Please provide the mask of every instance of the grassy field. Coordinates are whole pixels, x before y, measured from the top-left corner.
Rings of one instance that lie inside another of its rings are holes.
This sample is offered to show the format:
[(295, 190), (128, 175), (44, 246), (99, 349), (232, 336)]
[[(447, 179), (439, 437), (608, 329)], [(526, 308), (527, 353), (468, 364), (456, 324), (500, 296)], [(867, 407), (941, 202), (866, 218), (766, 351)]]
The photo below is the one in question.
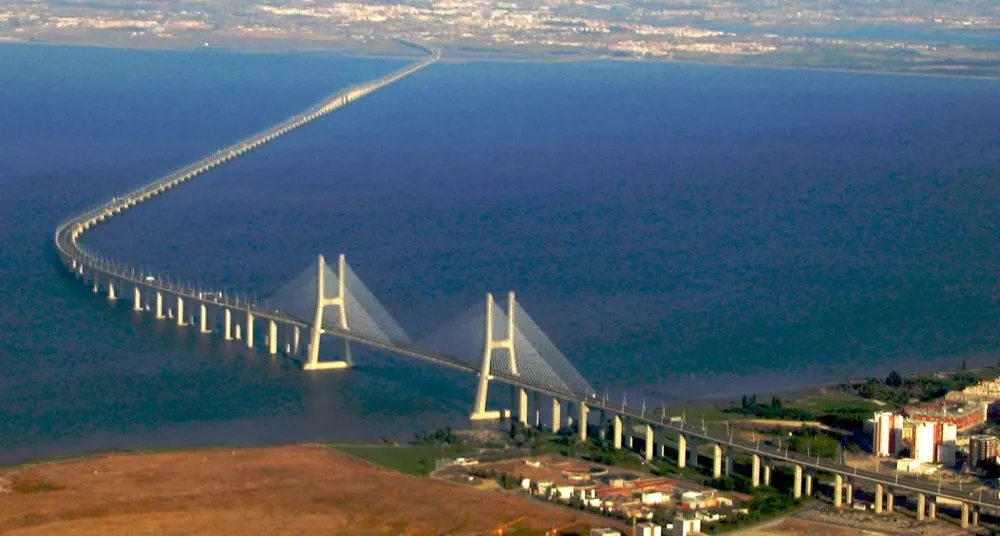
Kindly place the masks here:
[(363, 459), (377, 465), (408, 474), (422, 476), (434, 470), (436, 460), (443, 458), (452, 458), (464, 456), (474, 452), (474, 448), (461, 445), (413, 445), (405, 444), (401, 445), (383, 444), (332, 444), (327, 446), (355, 457)]

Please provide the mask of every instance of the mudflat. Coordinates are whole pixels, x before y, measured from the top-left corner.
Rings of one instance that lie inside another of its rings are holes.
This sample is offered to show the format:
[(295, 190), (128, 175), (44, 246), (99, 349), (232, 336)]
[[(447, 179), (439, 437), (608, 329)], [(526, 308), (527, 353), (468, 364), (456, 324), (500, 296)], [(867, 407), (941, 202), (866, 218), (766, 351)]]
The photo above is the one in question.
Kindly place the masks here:
[(0, 476), (0, 534), (7, 535), (206, 534), (221, 535), (284, 534), (486, 535), (502, 524), (525, 517), (503, 532), (509, 535), (544, 534), (546, 530), (578, 521), (582, 524), (566, 528), (567, 532), (586, 534), (588, 527), (612, 524), (573, 510), (494, 491), (481, 491), (462, 485), (397, 473), (315, 444), (234, 450), (222, 448), (175, 452), (102, 455), (86, 459), (53, 462), (4, 470)]

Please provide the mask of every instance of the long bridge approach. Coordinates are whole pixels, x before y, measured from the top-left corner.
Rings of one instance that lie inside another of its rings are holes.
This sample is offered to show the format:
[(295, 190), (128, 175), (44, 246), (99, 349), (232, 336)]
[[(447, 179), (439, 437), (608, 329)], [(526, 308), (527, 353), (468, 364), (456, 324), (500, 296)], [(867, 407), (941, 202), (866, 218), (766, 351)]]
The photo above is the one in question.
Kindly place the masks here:
[[(117, 196), (60, 224), (53, 238), (61, 260), (73, 275), (114, 300), (129, 298), (135, 311), (149, 311), (159, 319), (242, 343), (252, 350), (262, 338), (264, 351), (272, 355), (282, 353), (302, 361), (307, 371), (352, 367), (351, 345), (359, 344), (478, 375), (471, 420), (514, 418), (526, 425), (542, 426), (541, 398), (548, 398), (551, 430), (570, 428), (583, 441), (595, 430), (608, 436), (616, 448), (629, 448), (638, 436), (646, 442), (642, 450), (647, 460), (667, 456), (668, 446), (679, 467), (699, 463), (699, 445), (709, 447), (713, 477), (730, 473), (735, 456), (750, 457), (752, 485), (769, 485), (772, 467), (779, 464), (793, 468), (793, 495), (810, 494), (815, 473), (833, 474), (833, 502), (837, 506), (852, 502), (855, 486), (874, 488), (876, 512), (892, 511), (894, 494), (915, 496), (918, 519), (935, 518), (938, 498), (958, 505), (961, 526), (977, 525), (980, 509), (1000, 510), (1000, 500), (994, 495), (971, 494), (966, 490), (897, 474), (869, 472), (720, 433), (599, 396), (510, 294), (503, 309), (487, 294), (485, 306), (477, 306), (420, 343), (414, 343), (368, 291), (341, 254), (333, 268), (323, 257), (263, 304), (208, 289), (210, 285), (165, 281), (156, 275), (103, 257), (80, 242), (88, 230), (330, 113), (434, 64), (441, 53), (424, 48), (430, 56), (383, 77), (339, 91), (299, 114), (140, 187)], [(494, 410), (487, 408), (491, 384), (504, 384), (512, 390), (512, 409)], [(319, 350), (323, 335), (342, 341), (340, 360), (321, 362)]]

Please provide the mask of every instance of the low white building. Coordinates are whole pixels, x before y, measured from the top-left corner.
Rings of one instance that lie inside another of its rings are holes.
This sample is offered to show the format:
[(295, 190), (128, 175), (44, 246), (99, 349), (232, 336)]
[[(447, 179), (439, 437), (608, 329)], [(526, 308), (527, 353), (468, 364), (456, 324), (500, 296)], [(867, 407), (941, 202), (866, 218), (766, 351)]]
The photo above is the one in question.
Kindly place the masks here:
[(640, 523), (635, 526), (636, 530), (636, 536), (663, 536), (662, 527), (653, 523)]

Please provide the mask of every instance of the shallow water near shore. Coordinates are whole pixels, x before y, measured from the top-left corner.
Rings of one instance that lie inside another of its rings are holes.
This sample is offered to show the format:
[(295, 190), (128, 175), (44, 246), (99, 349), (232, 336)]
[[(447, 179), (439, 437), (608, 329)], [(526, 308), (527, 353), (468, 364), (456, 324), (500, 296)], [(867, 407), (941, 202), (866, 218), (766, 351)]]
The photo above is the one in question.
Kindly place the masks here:
[[(346, 253), (353, 268), (416, 340), (492, 292), (518, 291), (519, 301), (599, 391), (665, 401), (799, 387), (842, 378), (997, 362), (1000, 198), (1000, 84), (996, 81), (636, 63), (507, 64), (440, 63), (109, 223), (86, 237), (89, 245), (123, 261), (142, 263), (174, 275), (266, 296), (321, 254)], [(118, 50), (0, 45), (3, 84), (0, 136), (0, 461), (123, 446), (285, 442), (408, 437), (418, 429), (462, 424), (472, 398), (472, 378), (394, 357), (361, 352), (358, 370), (308, 375), (287, 360), (259, 354), (131, 313), (126, 302), (113, 308), (59, 270), (50, 237), (60, 219), (263, 128), (344, 86), (389, 72), (402, 62), (340, 58), (323, 55)]]

